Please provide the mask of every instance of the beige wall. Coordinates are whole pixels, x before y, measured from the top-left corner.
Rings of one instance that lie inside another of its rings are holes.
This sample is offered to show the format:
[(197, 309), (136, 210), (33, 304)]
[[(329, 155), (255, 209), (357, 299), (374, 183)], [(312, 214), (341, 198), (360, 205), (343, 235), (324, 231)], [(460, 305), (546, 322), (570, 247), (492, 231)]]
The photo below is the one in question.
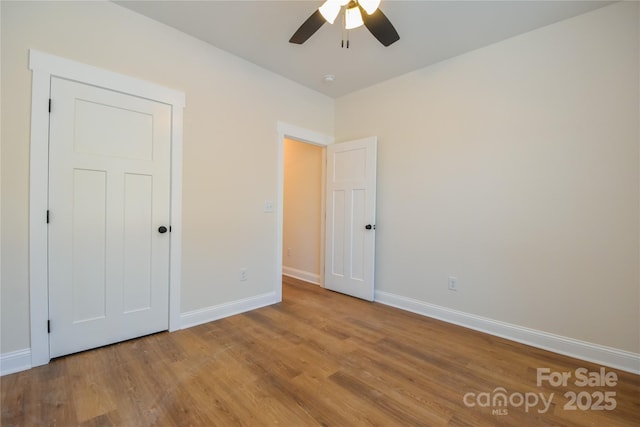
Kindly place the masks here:
[[(492, 45), (338, 99), (336, 103), (336, 140), (344, 140), (377, 134), (379, 143), (376, 286), (378, 290), (525, 327), (630, 351), (640, 353), (639, 261), (639, 88), (637, 3), (617, 4)], [(447, 276), (458, 276), (460, 291), (447, 290)]]
[[(2, 292), (0, 354), (29, 347), (28, 226), (29, 146), (31, 73), (28, 67), (28, 48), (35, 49), (156, 83), (185, 92), (187, 106), (184, 113), (183, 253), (182, 313), (273, 291), (276, 238), (276, 214), (263, 212), (264, 201), (277, 199), (277, 142), (276, 127), (279, 120), (326, 134), (333, 134), (333, 100), (179, 32), (109, 2), (1, 2), (1, 25), (1, 89), (2, 209), (1, 216)], [(240, 267), (249, 267), (249, 281), (239, 282)]]
[(288, 139), (285, 139), (284, 150), (284, 177), (283, 240), (283, 265), (285, 274), (289, 273), (299, 278), (319, 283), (321, 270), (321, 232), (323, 188), (322, 181), (323, 177), (322, 170), (323, 148), (321, 147)]

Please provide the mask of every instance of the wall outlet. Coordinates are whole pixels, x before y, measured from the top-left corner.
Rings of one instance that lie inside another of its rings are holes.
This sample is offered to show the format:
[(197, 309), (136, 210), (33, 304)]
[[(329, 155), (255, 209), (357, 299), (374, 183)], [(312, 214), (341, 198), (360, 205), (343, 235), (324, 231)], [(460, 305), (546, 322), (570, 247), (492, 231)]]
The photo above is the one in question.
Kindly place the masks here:
[(264, 206), (263, 211), (266, 213), (271, 213), (275, 210), (274, 209), (273, 201), (269, 200), (268, 200), (264, 202)]
[(291, 255), (291, 248), (287, 248), (287, 256), (290, 257)]
[(448, 289), (453, 291), (457, 291), (458, 289), (458, 278), (454, 276), (449, 276), (448, 279)]
[(240, 271), (240, 281), (246, 281), (248, 278), (248, 269), (246, 268), (241, 268)]

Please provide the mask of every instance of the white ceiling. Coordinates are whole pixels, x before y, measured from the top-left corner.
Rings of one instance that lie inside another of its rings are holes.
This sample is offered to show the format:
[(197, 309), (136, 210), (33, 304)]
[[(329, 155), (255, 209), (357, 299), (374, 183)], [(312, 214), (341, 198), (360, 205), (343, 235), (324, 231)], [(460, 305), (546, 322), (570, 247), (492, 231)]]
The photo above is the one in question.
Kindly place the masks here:
[[(168, 25), (331, 97), (338, 97), (388, 79), (490, 44), (609, 4), (611, 0), (529, 1), (383, 0), (380, 8), (394, 25), (401, 39), (386, 49), (363, 27), (350, 31), (350, 49), (340, 47), (342, 32), (337, 19), (334, 25), (325, 24), (303, 45), (289, 44), (288, 40), (300, 25), (321, 5), (324, 1), (242, 1), (131, 1), (115, 1), (122, 6)], [(335, 75), (335, 82), (328, 84), (322, 80), (327, 73)]]

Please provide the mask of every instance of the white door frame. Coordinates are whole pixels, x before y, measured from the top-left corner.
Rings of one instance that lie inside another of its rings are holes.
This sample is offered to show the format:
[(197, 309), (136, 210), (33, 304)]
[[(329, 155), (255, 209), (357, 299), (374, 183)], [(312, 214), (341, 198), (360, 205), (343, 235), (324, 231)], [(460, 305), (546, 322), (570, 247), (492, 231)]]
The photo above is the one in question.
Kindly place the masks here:
[[(284, 142), (285, 138), (307, 143), (318, 146), (325, 147), (335, 142), (334, 137), (279, 121), (277, 124), (277, 150), (278, 154), (277, 165), (277, 189), (276, 204), (277, 208), (276, 243), (275, 276), (274, 281), (275, 285), (276, 301), (282, 301), (282, 290), (283, 238), (283, 217), (284, 195)], [(324, 265), (321, 265), (321, 271), (324, 271)], [(324, 227), (324, 217), (322, 220), (322, 227)]]
[(171, 213), (169, 295), (169, 331), (180, 329), (181, 244), (182, 153), (183, 110), (185, 106), (185, 93), (151, 83), (31, 49), (29, 67), (32, 71), (31, 135), (30, 148), (29, 265), (31, 354), (31, 367), (49, 363), (50, 359), (47, 325), (48, 315), (48, 243), (46, 217), (48, 206), (48, 192), (49, 116), (48, 107), (52, 77), (58, 77), (137, 96), (170, 105), (172, 109), (171, 162)]

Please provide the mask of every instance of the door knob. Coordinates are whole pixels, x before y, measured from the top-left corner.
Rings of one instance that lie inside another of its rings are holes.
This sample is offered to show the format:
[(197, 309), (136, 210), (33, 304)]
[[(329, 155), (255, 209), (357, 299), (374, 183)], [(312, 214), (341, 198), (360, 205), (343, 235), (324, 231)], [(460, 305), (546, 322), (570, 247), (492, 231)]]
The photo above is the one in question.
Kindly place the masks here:
[(162, 234), (166, 233), (168, 231), (167, 227), (163, 226), (161, 226), (158, 228), (158, 232)]

